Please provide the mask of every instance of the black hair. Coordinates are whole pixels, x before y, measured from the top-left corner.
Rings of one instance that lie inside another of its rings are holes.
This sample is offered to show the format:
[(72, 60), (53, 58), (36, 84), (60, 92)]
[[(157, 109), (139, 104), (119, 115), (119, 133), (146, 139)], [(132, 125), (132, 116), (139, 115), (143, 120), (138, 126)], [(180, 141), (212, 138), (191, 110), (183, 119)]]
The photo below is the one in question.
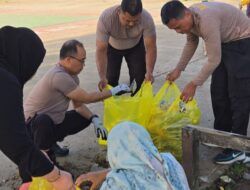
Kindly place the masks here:
[(135, 16), (142, 12), (142, 4), (141, 0), (122, 0), (121, 4), (121, 8), (123, 12), (127, 12), (128, 13), (132, 16)]
[(167, 2), (162, 8), (161, 11), (161, 17), (163, 24), (167, 25), (171, 19), (179, 19), (183, 18), (184, 14), (185, 14), (185, 10), (187, 10), (187, 8), (179, 1), (175, 0)]
[(73, 56), (77, 54), (77, 46), (82, 47), (83, 49), (83, 44), (77, 40), (73, 39), (74, 40), (69, 40), (65, 42), (62, 46), (60, 50), (60, 58), (61, 60), (67, 58), (65, 57)]

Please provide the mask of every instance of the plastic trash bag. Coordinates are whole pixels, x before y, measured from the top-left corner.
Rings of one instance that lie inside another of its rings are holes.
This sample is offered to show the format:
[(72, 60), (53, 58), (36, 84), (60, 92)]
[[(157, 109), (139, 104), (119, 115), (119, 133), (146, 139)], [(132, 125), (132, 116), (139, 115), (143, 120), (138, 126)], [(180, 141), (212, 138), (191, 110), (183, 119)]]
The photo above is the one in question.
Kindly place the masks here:
[[(39, 177), (34, 177), (33, 179), (32, 177), (32, 182), (29, 188), (29, 190), (54, 190), (56, 189), (52, 186), (53, 185), (46, 180), (46, 179)], [(80, 190), (80, 188), (78, 187), (74, 187), (77, 189), (75, 190)]]
[(52, 185), (52, 184), (49, 183), (46, 179), (38, 177), (34, 177), (33, 179), (32, 177), (32, 182), (29, 188), (29, 190), (55, 190)]
[[(124, 121), (132, 121), (142, 125), (142, 126), (146, 126), (150, 118), (150, 108), (153, 101), (153, 97), (152, 84), (149, 82), (144, 82), (140, 90), (133, 96), (132, 98), (130, 94), (125, 94), (118, 96), (114, 96), (104, 100), (104, 117), (103, 119), (104, 123), (104, 127), (109, 131), (116, 125), (121, 122)], [(103, 141), (99, 139), (99, 144), (106, 144), (106, 141)]]
[[(201, 113), (195, 100), (189, 101), (188, 103), (184, 103), (180, 98), (181, 93), (178, 87), (173, 83), (166, 82), (157, 93), (154, 97), (153, 94), (153, 88), (150, 82), (144, 83), (141, 88), (135, 96), (133, 97), (127, 95), (115, 96), (105, 100), (104, 103), (104, 125), (107, 129), (109, 131), (120, 122), (125, 121), (132, 121), (138, 123), (146, 128), (149, 132), (157, 148), (162, 152), (170, 152), (179, 160), (181, 160), (182, 150), (181, 132), (182, 128), (188, 124), (198, 125), (200, 119)], [(106, 141), (99, 141), (100, 144), (105, 144)]]
[(241, 0), (240, 2), (242, 6), (249, 4), (250, 4), (250, 0)]
[(182, 155), (182, 144), (181, 137), (182, 139), (181, 132), (182, 128), (188, 124), (192, 124), (197, 125), (200, 120), (201, 113), (199, 109), (195, 100), (189, 101), (188, 103), (184, 103), (180, 98), (181, 93), (178, 87), (173, 82), (170, 86), (170, 82), (166, 82), (161, 88), (153, 99), (153, 103), (151, 109), (151, 119), (146, 127), (150, 133), (155, 145), (160, 150), (158, 151), (164, 152), (168, 151), (175, 155), (176, 158), (180, 160)]

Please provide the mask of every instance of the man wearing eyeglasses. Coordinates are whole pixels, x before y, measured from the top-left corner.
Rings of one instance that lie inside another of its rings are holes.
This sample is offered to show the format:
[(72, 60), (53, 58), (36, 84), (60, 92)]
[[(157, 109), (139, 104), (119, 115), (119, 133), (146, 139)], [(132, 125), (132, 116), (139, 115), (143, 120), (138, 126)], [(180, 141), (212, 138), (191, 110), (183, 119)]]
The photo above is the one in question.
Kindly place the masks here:
[(144, 79), (153, 82), (153, 72), (156, 59), (156, 34), (154, 22), (151, 15), (146, 10), (142, 8), (142, 4), (141, 0), (122, 0), (121, 5), (114, 6), (105, 10), (101, 15), (97, 24), (96, 41), (96, 62), (100, 78), (99, 87), (101, 90), (108, 84), (114, 86), (118, 85), (122, 60), (124, 56), (128, 66), (130, 79), (130, 83), (135, 80), (137, 84), (137, 88), (136, 91), (138, 91)]
[[(60, 51), (60, 62), (57, 64), (45, 74), (41, 80), (37, 83), (28, 96), (24, 104), (24, 112), (28, 130), (38, 148), (46, 153), (55, 164), (56, 162), (54, 153), (51, 149), (52, 145), (58, 141), (62, 141), (66, 136), (74, 134), (84, 129), (93, 123), (97, 137), (101, 137), (103, 140), (107, 139), (107, 132), (98, 116), (92, 113), (85, 104), (101, 101), (123, 91), (130, 91), (129, 87), (124, 84), (115, 87), (110, 90), (105, 90), (101, 92), (87, 92), (79, 87), (79, 79), (77, 75), (83, 70), (85, 64), (86, 54), (83, 44), (76, 40), (69, 40), (64, 43)], [(68, 110), (70, 101), (72, 101), (74, 109), (69, 111)], [(31, 180), (27, 174), (23, 174), (23, 178), (27, 181)]]

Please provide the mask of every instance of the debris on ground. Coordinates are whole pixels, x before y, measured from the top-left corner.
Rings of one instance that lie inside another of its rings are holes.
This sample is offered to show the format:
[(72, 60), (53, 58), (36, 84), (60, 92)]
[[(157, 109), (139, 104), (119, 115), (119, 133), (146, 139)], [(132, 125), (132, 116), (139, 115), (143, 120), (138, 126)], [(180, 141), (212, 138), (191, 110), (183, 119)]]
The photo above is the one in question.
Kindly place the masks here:
[(222, 175), (217, 179), (215, 181), (210, 187), (205, 188), (205, 190), (249, 190), (250, 188), (250, 180), (245, 178), (245, 176), (250, 176), (250, 166), (247, 165), (240, 162), (237, 162), (233, 164), (227, 169), (223, 175)]

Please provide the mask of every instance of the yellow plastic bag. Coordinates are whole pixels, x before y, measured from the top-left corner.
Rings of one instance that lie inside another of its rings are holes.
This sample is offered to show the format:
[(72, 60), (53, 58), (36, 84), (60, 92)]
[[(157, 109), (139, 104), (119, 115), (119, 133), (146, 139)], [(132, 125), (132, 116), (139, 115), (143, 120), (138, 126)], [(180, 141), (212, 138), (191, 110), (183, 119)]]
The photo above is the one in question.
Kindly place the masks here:
[(250, 4), (250, 0), (242, 0), (240, 1), (242, 6), (249, 4)]
[[(34, 177), (33, 179), (32, 177), (32, 182), (29, 188), (29, 190), (55, 190), (55, 189), (52, 184), (47, 181), (46, 179), (39, 177)], [(76, 190), (80, 190), (80, 188), (76, 186), (76, 188), (75, 186)]]
[[(142, 126), (146, 126), (149, 120), (150, 116), (150, 108), (152, 103), (153, 97), (152, 84), (149, 82), (145, 82), (144, 84), (143, 82), (141, 89), (137, 92), (135, 96), (131, 97), (130, 94), (126, 95), (126, 94), (119, 96), (114, 96), (109, 98), (104, 101), (104, 117), (103, 119), (105, 128), (109, 131), (116, 125), (121, 122), (124, 121), (132, 121), (141, 124)], [(102, 145), (106, 144), (106, 141), (103, 141), (99, 139), (99, 144), (103, 144)]]
[(181, 129), (188, 124), (198, 124), (200, 119), (201, 113), (199, 109), (195, 100), (185, 103), (180, 99), (180, 91), (177, 86), (173, 82), (170, 86), (170, 82), (166, 82), (161, 88), (158, 92), (154, 98), (151, 110), (151, 119), (146, 127), (150, 133), (156, 147), (162, 152), (168, 151), (172, 153), (176, 157), (180, 160), (182, 151), (181, 146), (182, 148), (181, 139)]
[(52, 184), (49, 183), (46, 179), (38, 177), (34, 177), (33, 179), (32, 177), (32, 182), (29, 188), (29, 190), (55, 190), (52, 185)]
[[(195, 125), (199, 123), (201, 113), (195, 100), (185, 103), (180, 100), (180, 89), (173, 83), (166, 82), (161, 88), (155, 96), (153, 96), (153, 91), (151, 83), (144, 83), (140, 91), (139, 90), (135, 97), (125, 96), (124, 95), (110, 98), (104, 101), (104, 125), (109, 131), (120, 122), (125, 121), (132, 121), (140, 124), (148, 130), (157, 148), (162, 152), (168, 151), (172, 153), (177, 159), (181, 159), (182, 146), (181, 141), (181, 129), (188, 124), (193, 124)], [(105, 144), (106, 141), (99, 141), (100, 144)]]

